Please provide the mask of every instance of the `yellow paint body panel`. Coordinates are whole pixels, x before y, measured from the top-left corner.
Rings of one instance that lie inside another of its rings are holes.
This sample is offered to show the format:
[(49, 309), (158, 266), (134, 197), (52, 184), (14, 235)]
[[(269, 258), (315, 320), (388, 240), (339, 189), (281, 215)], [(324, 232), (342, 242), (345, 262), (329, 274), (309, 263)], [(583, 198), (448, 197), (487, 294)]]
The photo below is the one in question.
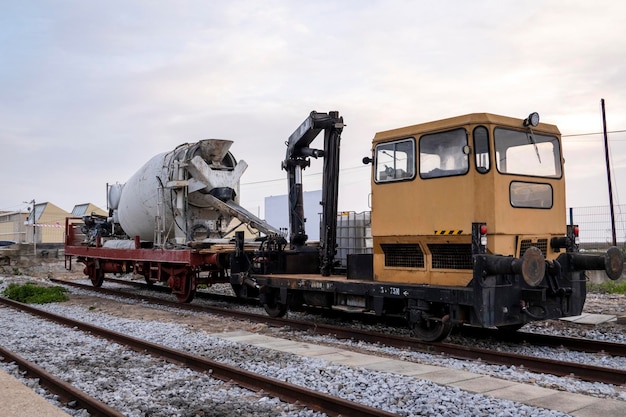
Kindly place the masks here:
[[(488, 230), (487, 252), (509, 256), (519, 256), (521, 240), (530, 239), (533, 243), (538, 239), (546, 239), (548, 246), (551, 238), (566, 235), (565, 185), (561, 158), (561, 178), (551, 178), (506, 174), (500, 173), (496, 167), (494, 140), (494, 127), (525, 131), (523, 120), (483, 113), (478, 113), (377, 133), (373, 141), (373, 154), (377, 145), (413, 137), (416, 143), (415, 147), (416, 159), (419, 165), (419, 140), (424, 135), (461, 128), (465, 130), (470, 150), (468, 155), (469, 171), (463, 175), (435, 178), (420, 178), (419, 173), (411, 180), (377, 183), (374, 179), (376, 174), (374, 165), (372, 180), (372, 230), (374, 249), (374, 280), (387, 282), (418, 283), (437, 285), (466, 286), (474, 276), (472, 269), (449, 269), (433, 268), (429, 244), (452, 244), (471, 245), (472, 222), (485, 222)], [(509, 190), (512, 182), (547, 184), (552, 188), (552, 208), (520, 208), (511, 206)], [(424, 255), (424, 268), (410, 267), (385, 266), (385, 256), (381, 244), (400, 244), (419, 245)], [(489, 131), (490, 169), (487, 173), (480, 173), (476, 168), (472, 134), (476, 126), (484, 126)], [(541, 123), (533, 129), (533, 133), (556, 137), (561, 150), (560, 134), (556, 126)], [(559, 254), (548, 248), (543, 254), (548, 259), (555, 259)], [(442, 231), (453, 231), (453, 234), (436, 234)]]

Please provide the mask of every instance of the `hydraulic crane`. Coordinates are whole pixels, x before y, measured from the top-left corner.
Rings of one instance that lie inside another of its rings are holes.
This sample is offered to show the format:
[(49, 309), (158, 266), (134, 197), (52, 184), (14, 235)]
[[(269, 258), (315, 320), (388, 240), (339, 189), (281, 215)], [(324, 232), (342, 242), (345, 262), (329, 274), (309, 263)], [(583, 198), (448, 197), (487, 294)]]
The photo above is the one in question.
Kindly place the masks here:
[[(286, 143), (287, 147), (286, 156), (281, 168), (288, 172), (288, 189), (289, 219), (290, 231), (289, 242), (291, 250), (304, 250), (307, 238), (305, 224), (303, 198), (302, 171), (310, 165), (310, 158), (324, 157), (323, 170), (322, 201), (322, 214), (320, 236), (320, 271), (323, 276), (328, 276), (332, 273), (336, 248), (339, 167), (340, 145), (341, 134), (344, 126), (343, 119), (336, 110), (328, 113), (319, 113), (313, 110), (308, 117), (290, 136)], [(323, 129), (324, 131), (324, 149), (311, 149), (310, 144)]]

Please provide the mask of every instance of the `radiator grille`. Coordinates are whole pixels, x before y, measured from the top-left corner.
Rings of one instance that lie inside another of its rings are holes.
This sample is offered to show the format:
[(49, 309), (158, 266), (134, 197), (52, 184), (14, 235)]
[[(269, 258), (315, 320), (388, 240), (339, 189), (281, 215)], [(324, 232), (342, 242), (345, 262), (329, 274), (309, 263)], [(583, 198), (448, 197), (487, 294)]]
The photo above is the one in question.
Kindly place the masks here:
[(424, 268), (424, 255), (421, 247), (417, 244), (381, 244), (381, 247), (385, 256), (385, 267), (399, 267), (420, 268)]
[(533, 241), (529, 239), (525, 239), (521, 241), (520, 248), (520, 256), (522, 256), (529, 247), (534, 246), (541, 250), (541, 251), (545, 258), (545, 256), (547, 253), (548, 244), (548, 240), (546, 239), (537, 239), (537, 241), (535, 242), (531, 242)]
[(432, 269), (473, 269), (472, 254), (471, 244), (429, 244), (428, 247), (432, 255)]

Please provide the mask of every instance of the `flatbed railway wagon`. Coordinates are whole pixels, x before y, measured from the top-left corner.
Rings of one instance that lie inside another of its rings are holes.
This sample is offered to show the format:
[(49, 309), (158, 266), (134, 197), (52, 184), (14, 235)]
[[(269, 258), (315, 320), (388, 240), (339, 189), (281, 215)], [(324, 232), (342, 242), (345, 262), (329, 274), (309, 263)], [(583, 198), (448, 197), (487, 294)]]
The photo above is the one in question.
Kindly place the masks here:
[(145, 164), (124, 184), (107, 185), (109, 216), (88, 215), (81, 218), (66, 218), (65, 237), (65, 260), (67, 269), (71, 269), (73, 258), (84, 265), (84, 272), (95, 286), (102, 286), (106, 273), (121, 274), (132, 273), (143, 277), (148, 284), (159, 282), (167, 284), (180, 302), (189, 302), (193, 299), (198, 285), (229, 282), (229, 263), (233, 245), (225, 237), (231, 229), (243, 224), (270, 235), (276, 235), (280, 232), (238, 205), (239, 182), (248, 165), (243, 161), (237, 161), (229, 151), (232, 141), (217, 139), (207, 139), (194, 143), (185, 143), (168, 152), (156, 155)]

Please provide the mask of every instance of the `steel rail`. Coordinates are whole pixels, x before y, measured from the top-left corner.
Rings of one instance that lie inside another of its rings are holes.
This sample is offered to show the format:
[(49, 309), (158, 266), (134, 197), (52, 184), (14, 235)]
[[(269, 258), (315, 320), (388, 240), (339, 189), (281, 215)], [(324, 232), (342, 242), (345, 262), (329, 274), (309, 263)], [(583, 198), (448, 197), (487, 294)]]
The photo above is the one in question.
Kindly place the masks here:
[(125, 417), (123, 414), (104, 403), (82, 391), (70, 384), (56, 377), (34, 363), (29, 361), (17, 354), (0, 346), (0, 354), (5, 362), (15, 362), (18, 367), (27, 372), (28, 375), (39, 379), (39, 383), (49, 391), (59, 396), (66, 404), (73, 401), (77, 402), (75, 408), (82, 408), (87, 410), (91, 416), (100, 417)]
[(502, 341), (520, 344), (521, 343), (528, 343), (534, 345), (557, 347), (564, 347), (571, 350), (592, 353), (603, 353), (615, 356), (626, 356), (626, 344), (616, 342), (588, 339), (579, 337), (550, 335), (546, 334), (532, 333), (524, 331), (510, 332), (503, 332), (495, 329), (475, 328), (467, 328), (463, 329), (463, 333), (471, 337), (491, 338)]
[(153, 355), (200, 372), (208, 372), (211, 376), (224, 381), (232, 381), (238, 385), (254, 391), (262, 390), (268, 394), (290, 403), (298, 403), (311, 409), (323, 412), (331, 416), (378, 417), (390, 417), (398, 415), (386, 411), (319, 392), (300, 386), (231, 366), (199, 356), (177, 350), (83, 322), (41, 310), (37, 308), (2, 297), (0, 297), (0, 303), (63, 325), (81, 330), (127, 346), (140, 352), (147, 352)]
[[(69, 281), (59, 280), (51, 280), (59, 283), (101, 293), (138, 300), (142, 300), (188, 311), (210, 313), (245, 320), (250, 320), (278, 327), (288, 326), (295, 329), (315, 332), (321, 334), (332, 335), (339, 338), (360, 340), (400, 348), (407, 348), (419, 351), (434, 353), (443, 353), (455, 358), (462, 359), (481, 360), (487, 363), (510, 366), (519, 366), (531, 371), (549, 373), (559, 376), (573, 376), (585, 381), (600, 382), (618, 385), (626, 385), (626, 370), (617, 369), (560, 361), (544, 358), (463, 346), (446, 342), (432, 343), (421, 342), (413, 338), (388, 334), (377, 333), (318, 323), (314, 323), (298, 320), (271, 317), (259, 314), (210, 306), (202, 306), (195, 304), (183, 304), (154, 297), (126, 293), (104, 288), (93, 287)], [(626, 347), (622, 345), (622, 356)]]

